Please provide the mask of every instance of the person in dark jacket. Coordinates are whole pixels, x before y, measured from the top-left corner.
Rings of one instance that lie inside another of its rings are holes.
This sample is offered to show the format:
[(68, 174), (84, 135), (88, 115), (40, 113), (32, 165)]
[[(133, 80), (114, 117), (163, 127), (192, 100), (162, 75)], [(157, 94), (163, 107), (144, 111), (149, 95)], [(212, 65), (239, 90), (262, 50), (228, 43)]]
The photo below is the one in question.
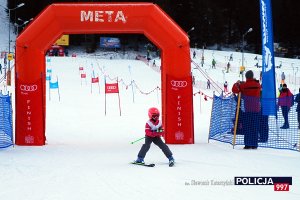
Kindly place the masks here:
[(244, 119), (243, 123), (244, 137), (244, 142), (245, 146), (244, 149), (257, 149), (258, 145), (259, 125), (259, 119), (261, 107), (260, 105), (260, 101), (261, 85), (260, 85), (258, 80), (254, 79), (254, 75), (252, 70), (248, 70), (245, 75), (246, 78), (246, 82), (237, 81), (233, 86), (232, 88), (232, 92), (235, 93), (241, 93), (243, 102), (244, 102)]
[(284, 119), (284, 123), (283, 126), (279, 127), (282, 129), (288, 129), (289, 127), (288, 113), (289, 113), (291, 106), (292, 108), (293, 98), (294, 98), (293, 95), (289, 89), (288, 87), (287, 89), (287, 84), (284, 83), (282, 86), (278, 100), (278, 108), (280, 105), (282, 113)]
[(226, 73), (229, 73), (230, 66), (230, 62), (228, 62), (226, 68)]
[(207, 89), (211, 89), (210, 88), (211, 83), (209, 79), (207, 79)]
[(269, 134), (269, 116), (267, 115), (263, 115), (262, 111), (262, 107), (261, 109), (259, 119), (259, 141), (260, 143), (264, 143), (268, 142)]
[(233, 54), (231, 52), (230, 56), (229, 61), (233, 61)]
[(298, 125), (298, 129), (300, 129), (300, 89), (299, 87), (299, 93), (296, 95), (295, 100), (296, 104), (297, 102), (297, 109), (296, 107), (297, 117)]
[(146, 123), (145, 128), (145, 134), (146, 134), (145, 138), (145, 142), (142, 146), (138, 154), (138, 159), (134, 162), (139, 163), (144, 163), (144, 159), (146, 155), (146, 154), (150, 148), (152, 142), (158, 146), (169, 160), (169, 166), (173, 166), (175, 162), (173, 155), (168, 146), (162, 141), (161, 136), (164, 134), (161, 120), (159, 120), (160, 113), (158, 109), (154, 107), (153, 107), (148, 110), (148, 113), (149, 119)]
[(197, 52), (193, 51), (193, 59), (197, 58), (196, 57), (196, 53)]

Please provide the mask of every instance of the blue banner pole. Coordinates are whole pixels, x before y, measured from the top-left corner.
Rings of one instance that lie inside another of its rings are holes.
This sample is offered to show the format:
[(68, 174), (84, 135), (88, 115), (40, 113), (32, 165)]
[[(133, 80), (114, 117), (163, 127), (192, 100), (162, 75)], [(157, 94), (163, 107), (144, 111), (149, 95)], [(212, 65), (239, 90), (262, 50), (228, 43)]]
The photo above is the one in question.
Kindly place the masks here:
[(273, 38), (272, 15), (271, 0), (260, 0), (260, 13), (261, 25), (262, 47), (262, 111), (263, 115), (277, 115), (276, 104), (276, 94), (275, 71), (274, 53)]

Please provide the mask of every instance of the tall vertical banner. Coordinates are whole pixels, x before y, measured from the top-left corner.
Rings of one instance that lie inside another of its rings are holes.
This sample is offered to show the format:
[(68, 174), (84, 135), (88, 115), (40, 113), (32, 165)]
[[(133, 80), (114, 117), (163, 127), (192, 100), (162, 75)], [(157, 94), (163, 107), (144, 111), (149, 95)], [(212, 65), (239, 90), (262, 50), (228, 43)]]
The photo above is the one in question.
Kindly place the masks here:
[(194, 133), (191, 127), (193, 127), (193, 119), (188, 112), (191, 108), (193, 104), (192, 98), (189, 98), (192, 93), (192, 78), (191, 76), (179, 79), (171, 76), (167, 76), (167, 89), (169, 92), (167, 97), (169, 100), (168, 109), (165, 116), (167, 120), (170, 124), (166, 130), (165, 139), (167, 143), (172, 144), (194, 144)]
[(262, 44), (262, 109), (263, 115), (276, 115), (276, 94), (275, 71), (274, 56), (273, 37), (272, 14), (271, 0), (260, 0), (260, 14), (261, 22)]
[(44, 125), (43, 118), (46, 115), (43, 113), (43, 109), (36, 109), (42, 107), (41, 102), (42, 95), (43, 91), (42, 85), (42, 79), (38, 79), (37, 81), (29, 83), (20, 80), (16, 77), (16, 90), (18, 98), (16, 98), (16, 107), (19, 111), (19, 113), (16, 117), (16, 120), (19, 125), (20, 126), (16, 126), (16, 130), (19, 134), (16, 135), (16, 143), (20, 145), (45, 145)]

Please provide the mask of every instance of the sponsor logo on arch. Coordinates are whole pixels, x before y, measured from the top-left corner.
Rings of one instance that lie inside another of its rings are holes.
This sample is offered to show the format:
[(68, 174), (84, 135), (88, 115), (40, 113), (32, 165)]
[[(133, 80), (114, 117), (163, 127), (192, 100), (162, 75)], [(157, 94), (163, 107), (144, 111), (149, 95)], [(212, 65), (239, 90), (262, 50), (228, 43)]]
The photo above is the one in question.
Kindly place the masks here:
[(90, 11), (81, 10), (80, 15), (80, 21), (83, 22), (87, 21), (92, 22), (98, 22), (102, 23), (107, 22), (111, 23), (112, 22), (116, 23), (120, 21), (124, 23), (128, 22), (126, 21), (127, 18), (123, 12), (122, 10), (115, 11), (107, 10), (102, 10), (94, 11), (88, 10)]
[(176, 90), (184, 88), (188, 85), (187, 81), (181, 80), (171, 80), (170, 83), (172, 87), (173, 90)]
[(37, 90), (37, 85), (36, 84), (32, 85), (26, 85), (22, 84), (21, 86), (20, 84), (20, 90), (24, 92), (33, 92)]

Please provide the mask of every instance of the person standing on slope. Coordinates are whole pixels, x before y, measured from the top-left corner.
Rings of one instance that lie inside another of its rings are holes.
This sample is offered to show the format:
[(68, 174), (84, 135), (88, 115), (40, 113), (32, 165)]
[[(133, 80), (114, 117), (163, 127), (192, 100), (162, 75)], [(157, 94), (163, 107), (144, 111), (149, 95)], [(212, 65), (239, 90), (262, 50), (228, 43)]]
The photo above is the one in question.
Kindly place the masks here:
[(147, 153), (150, 148), (152, 142), (158, 146), (169, 160), (169, 165), (170, 167), (174, 165), (175, 161), (172, 155), (173, 155), (168, 146), (162, 141), (161, 137), (164, 133), (161, 120), (159, 120), (160, 114), (159, 110), (157, 108), (153, 107), (148, 110), (148, 113), (149, 119), (146, 123), (145, 128), (145, 142), (142, 146), (138, 154), (137, 160), (134, 162), (144, 164), (144, 159)]
[(282, 129), (289, 129), (289, 125), (288, 114), (290, 110), (293, 105), (294, 101), (294, 97), (293, 95), (287, 86), (288, 85), (284, 83), (280, 92), (280, 96), (278, 98), (278, 108), (281, 107), (283, 118), (284, 118), (284, 122), (283, 126), (279, 127)]
[(252, 70), (248, 70), (245, 75), (246, 79), (246, 82), (237, 81), (233, 86), (232, 88), (232, 92), (238, 94), (236, 93), (241, 93), (244, 104), (244, 112), (245, 110), (244, 116), (246, 120), (243, 121), (244, 137), (244, 142), (245, 146), (244, 149), (257, 149), (258, 146), (259, 128), (260, 113), (261, 109), (260, 101), (261, 85), (260, 85), (258, 80), (254, 79), (254, 74)]

